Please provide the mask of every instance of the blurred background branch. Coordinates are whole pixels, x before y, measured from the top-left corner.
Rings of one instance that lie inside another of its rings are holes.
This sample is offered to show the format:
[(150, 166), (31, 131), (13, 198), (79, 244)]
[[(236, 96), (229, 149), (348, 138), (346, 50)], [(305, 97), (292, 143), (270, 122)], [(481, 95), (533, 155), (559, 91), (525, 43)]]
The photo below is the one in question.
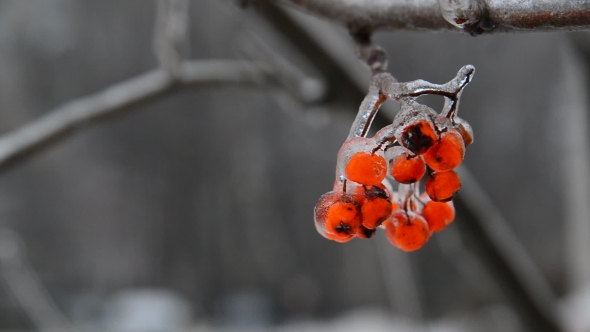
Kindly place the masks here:
[(55, 303), (44, 286), (39, 277), (27, 260), (25, 243), (17, 233), (10, 229), (0, 229), (0, 274), (3, 278), (6, 286), (12, 295), (35, 326), (36, 330), (44, 332), (54, 331), (71, 332), (75, 331), (72, 325)]
[(166, 96), (184, 87), (195, 87), (225, 85), (258, 85), (270, 83), (272, 74), (268, 66), (248, 61), (214, 60), (196, 60), (181, 62), (180, 71), (176, 79), (169, 75), (168, 71), (164, 69), (156, 69), (120, 83), (115, 84), (97, 93), (81, 98), (70, 101), (50, 111), (45, 115), (0, 137), (0, 169), (7, 167), (15, 161), (32, 156), (32, 154), (81, 129), (87, 127), (111, 116), (120, 114), (136, 109), (140, 104), (144, 104)]

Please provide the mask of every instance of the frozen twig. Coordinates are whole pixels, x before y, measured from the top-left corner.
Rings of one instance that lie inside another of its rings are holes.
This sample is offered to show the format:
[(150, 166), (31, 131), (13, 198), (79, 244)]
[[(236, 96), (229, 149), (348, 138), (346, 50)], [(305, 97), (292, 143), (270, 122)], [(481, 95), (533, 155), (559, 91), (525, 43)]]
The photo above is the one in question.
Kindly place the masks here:
[(353, 31), (353, 36), (357, 42), (357, 53), (360, 59), (366, 62), (371, 69), (373, 73), (369, 90), (359, 109), (358, 113), (349, 133), (348, 139), (355, 137), (364, 137), (368, 132), (371, 124), (381, 104), (387, 99), (393, 99), (399, 101), (403, 99), (414, 99), (420, 96), (429, 94), (445, 96), (445, 103), (441, 115), (446, 116), (454, 115), (457, 111), (461, 94), (464, 88), (472, 79), (475, 69), (472, 65), (467, 65), (461, 68), (454, 79), (444, 84), (435, 84), (422, 80), (417, 80), (409, 82), (399, 82), (389, 73), (385, 71), (387, 67), (387, 54), (380, 46), (372, 44), (369, 35), (364, 34), (360, 35)]
[(267, 83), (272, 80), (272, 74), (269, 67), (248, 61), (200, 60), (182, 62), (179, 78), (173, 79), (165, 69), (156, 69), (114, 85), (96, 93), (78, 99), (72, 100), (50, 111), (45, 115), (19, 128), (0, 137), (0, 170), (5, 168), (21, 158), (30, 156), (38, 150), (80, 129), (92, 125), (105, 118), (131, 111), (138, 105), (161, 98), (184, 87), (196, 87), (234, 84), (239, 85), (258, 85)]
[(397, 82), (391, 74), (385, 72), (374, 75), (367, 95), (361, 104), (359, 111), (350, 131), (348, 138), (362, 136), (366, 135), (380, 105), (386, 99), (393, 99), (398, 101), (409, 98), (413, 99), (426, 94), (443, 95), (447, 101), (441, 115), (446, 115), (457, 111), (460, 95), (463, 89), (470, 81), (475, 71), (474, 67), (470, 65), (466, 65), (460, 69), (457, 75), (453, 80), (441, 85), (428, 82), (423, 80), (419, 80), (403, 83)]
[(344, 26), (366, 29), (370, 31), (378, 29), (444, 31), (461, 31), (473, 34), (504, 32), (547, 31), (564, 30), (569, 31), (590, 29), (590, 2), (582, 0), (553, 1), (549, 0), (430, 0), (388, 1), (359, 0), (290, 0), (294, 3), (315, 14), (341, 22)]

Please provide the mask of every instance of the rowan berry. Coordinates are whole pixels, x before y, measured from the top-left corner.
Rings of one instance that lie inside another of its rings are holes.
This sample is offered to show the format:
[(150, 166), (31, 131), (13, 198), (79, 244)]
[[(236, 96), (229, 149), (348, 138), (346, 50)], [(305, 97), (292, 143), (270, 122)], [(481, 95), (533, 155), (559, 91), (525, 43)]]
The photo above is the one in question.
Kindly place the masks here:
[(420, 155), (426, 153), (431, 146), (436, 142), (438, 138), (433, 125), (431, 121), (424, 119), (411, 123), (405, 127), (398, 138), (399, 143), (414, 153)]
[(444, 172), (433, 172), (427, 179), (425, 183), (426, 192), (431, 199), (436, 202), (446, 202), (452, 200), (455, 195), (459, 190), (461, 186), (461, 183), (459, 177), (456, 172), (452, 171), (448, 171)]
[(418, 182), (424, 175), (426, 171), (426, 167), (424, 162), (421, 157), (413, 154), (408, 150), (402, 147), (394, 147), (398, 148), (393, 159), (390, 160), (390, 174), (398, 183), (409, 184)]
[(427, 222), (430, 230), (431, 231), (439, 232), (443, 229), (453, 221), (455, 217), (455, 210), (452, 201), (446, 202), (445, 203), (432, 201), (428, 201), (422, 210), (422, 215)]
[(316, 229), (330, 239), (346, 241), (355, 236), (361, 224), (361, 212), (359, 206), (353, 200), (351, 196), (344, 193), (331, 191), (321, 196), (315, 208), (314, 219), (316, 225)]
[(467, 146), (473, 143), (474, 137), (473, 130), (471, 126), (468, 122), (463, 119), (456, 117), (455, 120), (455, 127), (461, 135), (464, 141), (464, 145)]
[(380, 155), (363, 152), (358, 152), (351, 157), (345, 168), (345, 175), (347, 179), (364, 185), (371, 186), (377, 185), (381, 183), (387, 174), (387, 164), (384, 158)]
[(364, 187), (359, 186), (355, 191), (353, 195), (353, 198), (357, 204), (361, 207), (362, 221), (362, 226), (369, 229), (374, 229), (383, 223), (391, 214), (393, 206), (387, 191), (383, 185), (376, 186)]
[(424, 155), (424, 159), (427, 165), (437, 172), (442, 172), (451, 170), (458, 166), (463, 161), (465, 150), (463, 139), (458, 131), (454, 129), (441, 133), (439, 141), (432, 146)]
[(402, 209), (397, 209), (392, 216), (385, 224), (386, 228), (386, 235), (389, 241), (395, 246), (406, 252), (414, 251), (420, 249), (428, 240), (430, 236), (430, 232), (427, 223), (423, 217), (411, 211), (406, 211)]

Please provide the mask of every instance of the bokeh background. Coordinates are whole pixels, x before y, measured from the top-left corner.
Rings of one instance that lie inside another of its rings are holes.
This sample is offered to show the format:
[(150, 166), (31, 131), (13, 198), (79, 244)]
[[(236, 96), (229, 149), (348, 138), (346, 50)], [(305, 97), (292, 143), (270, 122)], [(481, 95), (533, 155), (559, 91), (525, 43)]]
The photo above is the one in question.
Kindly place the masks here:
[[(0, 256), (5, 257), (0, 269), (0, 330), (38, 330), (54, 321), (56, 312), (77, 328), (119, 331), (233, 330), (392, 331), (528, 331), (498, 288), (494, 273), (481, 264), (457, 224), (470, 222), (461, 217), (419, 251), (408, 255), (389, 245), (382, 233), (371, 240), (356, 240), (344, 245), (325, 240), (313, 228), (312, 211), (318, 197), (332, 187), (336, 153), (346, 136), (362, 98), (337, 86), (325, 71), (275, 27), (272, 18), (255, 4), (244, 9), (230, 1), (200, 0), (190, 2), (190, 59), (256, 59), (260, 41), (303, 73), (324, 84), (311, 89), (312, 101), (302, 101), (278, 84), (259, 86), (207, 86), (184, 90), (82, 131), (5, 170), (0, 177)], [(510, 229), (557, 297), (556, 310), (564, 312), (572, 331), (590, 331), (590, 300), (583, 300), (590, 282), (589, 221), (588, 51), (590, 38), (583, 33), (556, 33), (479, 36), (417, 32), (379, 32), (374, 40), (388, 50), (390, 71), (402, 82), (420, 78), (441, 84), (451, 79), (462, 65), (473, 64), (478, 71), (462, 97), (460, 115), (472, 124), (476, 142), (467, 149), (465, 163), (507, 221)], [(154, 1), (132, 0), (0, 0), (0, 130), (5, 134), (74, 98), (81, 97), (159, 66), (152, 47), (156, 7)], [(353, 74), (355, 84), (368, 87), (369, 71), (355, 57), (352, 43), (344, 28), (288, 7), (287, 13), (311, 32)], [(443, 98), (426, 98), (423, 102), (440, 109)], [(19, 265), (8, 264), (15, 254)]]

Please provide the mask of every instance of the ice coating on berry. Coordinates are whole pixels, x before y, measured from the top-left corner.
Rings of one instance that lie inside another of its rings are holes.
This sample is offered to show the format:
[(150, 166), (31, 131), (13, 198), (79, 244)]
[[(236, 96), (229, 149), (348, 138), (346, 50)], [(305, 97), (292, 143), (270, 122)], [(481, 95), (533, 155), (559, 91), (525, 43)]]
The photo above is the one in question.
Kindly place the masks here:
[(391, 220), (386, 223), (386, 235), (389, 241), (395, 246), (406, 252), (414, 251), (420, 249), (428, 241), (430, 234), (427, 223), (423, 217), (413, 212), (399, 209), (393, 213)]
[(395, 136), (396, 128), (395, 126), (391, 124), (384, 127), (377, 132), (372, 138), (375, 143), (375, 144), (379, 145), (383, 144), (387, 142), (392, 143), (395, 141)]
[(355, 198), (355, 201), (360, 202), (362, 218), (362, 226), (363, 226), (369, 229), (374, 229), (380, 225), (391, 215), (392, 209), (392, 203), (385, 188), (381, 186), (370, 186), (372, 187), (361, 188), (364, 190), (356, 190), (360, 193), (355, 193), (355, 197), (361, 196), (363, 199)]
[(432, 124), (424, 120), (419, 121), (409, 125), (403, 130), (399, 139), (400, 144), (407, 148), (411, 151), (417, 154), (424, 154), (436, 141), (437, 137), (432, 125)]
[(361, 223), (361, 216), (359, 206), (353, 200), (351, 196), (341, 192), (336, 192), (332, 191), (321, 196), (314, 210), (314, 220), (316, 228), (321, 234), (329, 233), (340, 239), (346, 239), (350, 234), (355, 235)]
[(436, 114), (432, 109), (424, 105), (413, 102), (414, 103), (402, 103), (402, 108), (393, 120), (393, 125), (396, 129), (395, 136), (399, 144), (407, 148), (416, 154), (424, 154), (433, 143), (438, 139), (432, 119)]
[(345, 243), (351, 240), (355, 237), (355, 234), (350, 234), (346, 235), (340, 234), (338, 235), (325, 232), (324, 233), (320, 233), (327, 239), (332, 240), (339, 243)]
[(365, 195), (367, 198), (361, 208), (361, 212), (363, 217), (363, 226), (370, 229), (375, 229), (385, 221), (391, 215), (392, 205), (387, 194), (380, 188), (374, 185), (371, 189), (367, 189)]
[(436, 129), (439, 133), (444, 132), (452, 128), (453, 128), (453, 124), (451, 120), (445, 116), (437, 115), (433, 117), (433, 122), (434, 124)]
[[(345, 170), (351, 158), (356, 154), (360, 152), (371, 153), (373, 150), (375, 145), (373, 140), (369, 138), (359, 137), (355, 137), (346, 141), (342, 146), (339, 151), (337, 156), (336, 175), (336, 181), (344, 182), (345, 176)], [(381, 155), (381, 152), (376, 152), (377, 155)]]
[(427, 165), (437, 172), (442, 172), (451, 170), (460, 165), (463, 160), (465, 152), (465, 146), (463, 142), (463, 139), (457, 130), (453, 129), (441, 134), (438, 142), (433, 145), (424, 155), (424, 159)]
[(345, 169), (345, 175), (347, 179), (365, 185), (371, 186), (380, 184), (387, 174), (387, 164), (384, 158), (380, 155), (363, 152), (357, 152), (348, 162)]
[(474, 137), (473, 130), (470, 124), (462, 118), (456, 117), (455, 120), (455, 127), (461, 135), (464, 141), (464, 145), (467, 146), (473, 143)]
[(453, 222), (455, 215), (455, 210), (452, 202), (451, 201), (444, 203), (441, 202), (427, 201), (421, 213), (424, 218), (427, 222), (430, 230), (436, 232), (443, 230), (446, 226)]
[(452, 200), (461, 187), (461, 183), (459, 177), (456, 172), (452, 171), (448, 171), (444, 172), (435, 172), (430, 175), (427, 179), (425, 185), (426, 191), (428, 195), (433, 201), (438, 202), (446, 202)]
[(395, 153), (393, 158), (390, 161), (390, 174), (397, 182), (407, 184), (419, 182), (426, 172), (426, 167), (424, 162), (421, 157), (415, 155), (408, 150), (402, 147), (394, 147), (397, 153)]

